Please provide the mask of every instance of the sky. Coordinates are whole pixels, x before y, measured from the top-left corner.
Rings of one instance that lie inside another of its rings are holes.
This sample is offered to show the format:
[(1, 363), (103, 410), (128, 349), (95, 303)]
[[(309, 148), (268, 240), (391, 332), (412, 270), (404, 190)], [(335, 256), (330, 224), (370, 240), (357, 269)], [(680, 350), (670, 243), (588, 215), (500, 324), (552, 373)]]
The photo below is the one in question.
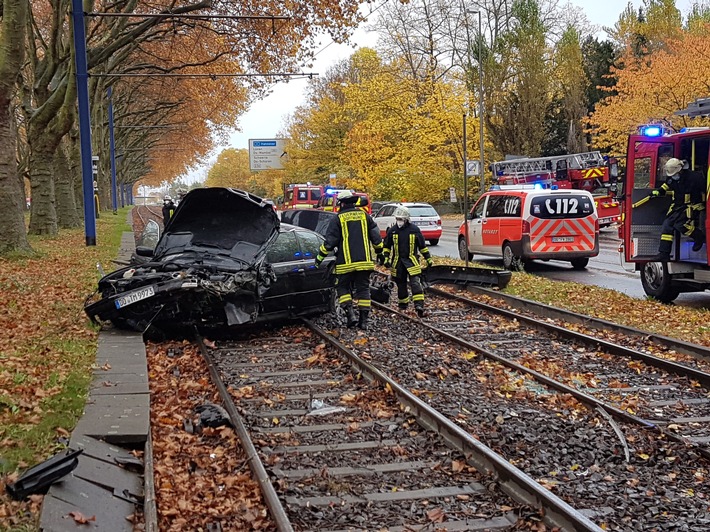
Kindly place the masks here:
[[(276, 138), (279, 131), (283, 129), (286, 117), (299, 105), (304, 102), (308, 80), (304, 79), (276, 85), (269, 96), (252, 104), (250, 110), (241, 117), (238, 124), (239, 130), (234, 130), (229, 136), (229, 144), (219, 146), (211, 159), (210, 166), (220, 151), (225, 148), (248, 149), (250, 139), (269, 139)], [(367, 31), (365, 22), (354, 34), (351, 42), (355, 45), (338, 45), (325, 38), (317, 52), (313, 68), (303, 71), (323, 75), (334, 64), (349, 57), (358, 46), (375, 46), (377, 38), (376, 33)], [(599, 38), (607, 37), (602, 27), (612, 27), (627, 4), (626, 0), (568, 0), (574, 5), (582, 8), (591, 23), (599, 28), (598, 34)], [(188, 181), (204, 180), (208, 167), (200, 167), (186, 176)], [(676, 5), (685, 16), (690, 8), (693, 0), (676, 0)], [(643, 4), (643, 0), (630, 0), (636, 9)]]

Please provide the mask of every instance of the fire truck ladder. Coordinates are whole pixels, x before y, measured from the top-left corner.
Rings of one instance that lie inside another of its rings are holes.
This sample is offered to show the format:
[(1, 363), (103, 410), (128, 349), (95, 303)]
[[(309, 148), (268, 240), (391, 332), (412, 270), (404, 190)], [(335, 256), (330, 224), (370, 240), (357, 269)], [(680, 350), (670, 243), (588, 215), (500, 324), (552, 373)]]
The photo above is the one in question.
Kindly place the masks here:
[(507, 175), (536, 173), (556, 170), (556, 163), (559, 161), (566, 161), (568, 169), (583, 169), (597, 167), (606, 165), (600, 151), (598, 151), (580, 153), (546, 157), (519, 159), (497, 162), (493, 164), (496, 171)]

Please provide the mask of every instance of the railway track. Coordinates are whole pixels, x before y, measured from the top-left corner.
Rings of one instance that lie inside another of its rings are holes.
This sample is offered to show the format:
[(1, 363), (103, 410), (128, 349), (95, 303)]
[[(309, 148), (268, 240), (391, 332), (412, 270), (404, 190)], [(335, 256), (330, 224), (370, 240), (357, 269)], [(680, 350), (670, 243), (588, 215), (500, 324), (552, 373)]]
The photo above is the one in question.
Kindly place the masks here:
[[(670, 437), (698, 445), (701, 453), (710, 459), (710, 373), (702, 370), (709, 366), (710, 350), (704, 350), (708, 360), (697, 360), (689, 356), (683, 357), (683, 364), (660, 355), (685, 346), (657, 346), (652, 342), (621, 336), (612, 341), (513, 310), (502, 309), (445, 291), (433, 289), (429, 291), (435, 306), (442, 310), (434, 310), (425, 321), (428, 326), (450, 333), (465, 345), (494, 360), (512, 362), (515, 369), (528, 368), (547, 384), (558, 386), (541, 375), (563, 384), (558, 388), (593, 406), (599, 406), (621, 418), (653, 427)], [(703, 353), (702, 347), (696, 346), (696, 355)], [(437, 299), (447, 304), (436, 304)]]
[(678, 404), (707, 406), (703, 372), (669, 360), (644, 358), (659, 346), (645, 339), (617, 336), (614, 342), (542, 323), (546, 321), (477, 306), (467, 299), (431, 290), (427, 302), (431, 312), (423, 321), (380, 306), (374, 310), (372, 330), (366, 335), (342, 328), (336, 316), (323, 316), (304, 327), (277, 328), (264, 335), (219, 342), (215, 349), (202, 348), (222, 398), (244, 442), (253, 472), (263, 489), (271, 513), (280, 530), (537, 530), (541, 520), (565, 530), (707, 530), (710, 526), (705, 479), (709, 473), (703, 432), (680, 432), (680, 427), (700, 428), (678, 422)]
[[(551, 377), (516, 364), (502, 357), (489, 357), (480, 347), (451, 333), (430, 328), (431, 336), (422, 331), (422, 323), (410, 316), (410, 323), (404, 326), (400, 314), (393, 310), (388, 314), (375, 312), (377, 339), (382, 345), (377, 361), (384, 371), (397, 375), (402, 385), (413, 388), (435, 408), (455, 420), (482, 441), (577, 508), (596, 508), (606, 515), (598, 521), (608, 530), (703, 530), (709, 523), (703, 483), (709, 472), (705, 446), (694, 445), (611, 404), (603, 402), (556, 381)], [(517, 337), (520, 333), (518, 319), (501, 319)], [(439, 342), (443, 336), (461, 348), (457, 352)], [(680, 392), (693, 393), (698, 383), (687, 382)], [(580, 408), (568, 400), (570, 396), (579, 398), (588, 408)], [(371, 356), (371, 352), (354, 344), (353, 349), (363, 356)], [(557, 338), (553, 351), (573, 340)], [(493, 385), (477, 391), (476, 380)], [(508, 398), (491, 407), (491, 398)], [(560, 369), (549, 366), (553, 378)], [(435, 319), (436, 309), (423, 322)], [(484, 329), (489, 315), (478, 327)], [(453, 328), (460, 331), (464, 326), (457, 323)], [(676, 528), (676, 520), (683, 522), (682, 528)], [(611, 420), (610, 413), (623, 421)], [(455, 307), (461, 303), (446, 301)], [(431, 297), (427, 305), (434, 307)], [(528, 339), (528, 348), (535, 344)]]
[[(267, 465), (253, 468), (262, 486), (268, 486), (265, 497), (281, 530), (349, 530), (353, 529), (422, 530), (491, 530), (530, 529), (545, 517), (549, 523), (570, 530), (599, 530), (593, 523), (481, 445), (455, 425), (373, 367), (357, 357), (328, 333), (315, 327), (316, 333), (285, 329), (278, 337), (221, 343), (218, 349), (204, 350), (214, 379), (226, 394), (227, 387), (234, 390), (231, 397), (223, 397), (227, 405), (234, 398), (240, 407), (228, 407), (246, 441), (259, 442), (252, 448), (253, 460)], [(381, 383), (387, 382), (389, 393), (382, 390)], [(497, 486), (492, 480), (491, 473), (499, 478)]]

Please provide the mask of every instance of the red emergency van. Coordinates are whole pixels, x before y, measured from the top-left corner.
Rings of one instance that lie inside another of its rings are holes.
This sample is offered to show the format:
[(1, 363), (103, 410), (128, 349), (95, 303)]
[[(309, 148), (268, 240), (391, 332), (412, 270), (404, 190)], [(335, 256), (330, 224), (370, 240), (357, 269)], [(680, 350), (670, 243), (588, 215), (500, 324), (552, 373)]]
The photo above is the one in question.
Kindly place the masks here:
[(490, 190), (482, 195), (468, 214), (466, 222), (461, 224), (458, 234), (459, 254), (462, 260), (471, 259), (476, 254), (502, 257), (505, 269), (520, 270), (526, 262), (536, 259), (569, 261), (574, 269), (585, 269), (590, 258), (599, 254), (599, 224), (594, 199), (589, 191), (567, 189), (563, 190), (541, 189), (530, 186), (501, 187), (497, 190)]

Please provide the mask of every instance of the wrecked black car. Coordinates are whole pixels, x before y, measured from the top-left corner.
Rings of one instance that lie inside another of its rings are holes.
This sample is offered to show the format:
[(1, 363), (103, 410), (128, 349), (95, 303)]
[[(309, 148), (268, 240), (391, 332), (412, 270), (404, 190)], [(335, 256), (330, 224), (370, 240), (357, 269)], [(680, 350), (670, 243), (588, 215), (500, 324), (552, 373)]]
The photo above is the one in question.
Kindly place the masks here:
[(85, 311), (93, 322), (110, 321), (117, 327), (139, 331), (182, 332), (193, 330), (215, 329), (325, 312), (332, 309), (334, 279), (330, 274), (329, 257), (318, 270), (313, 263), (324, 237), (305, 228), (281, 224), (273, 207), (258, 197), (243, 191), (225, 188), (202, 188), (191, 191), (184, 197), (154, 248), (138, 247), (135, 254), (146, 259), (108, 274), (99, 281), (97, 293), (86, 302)]

